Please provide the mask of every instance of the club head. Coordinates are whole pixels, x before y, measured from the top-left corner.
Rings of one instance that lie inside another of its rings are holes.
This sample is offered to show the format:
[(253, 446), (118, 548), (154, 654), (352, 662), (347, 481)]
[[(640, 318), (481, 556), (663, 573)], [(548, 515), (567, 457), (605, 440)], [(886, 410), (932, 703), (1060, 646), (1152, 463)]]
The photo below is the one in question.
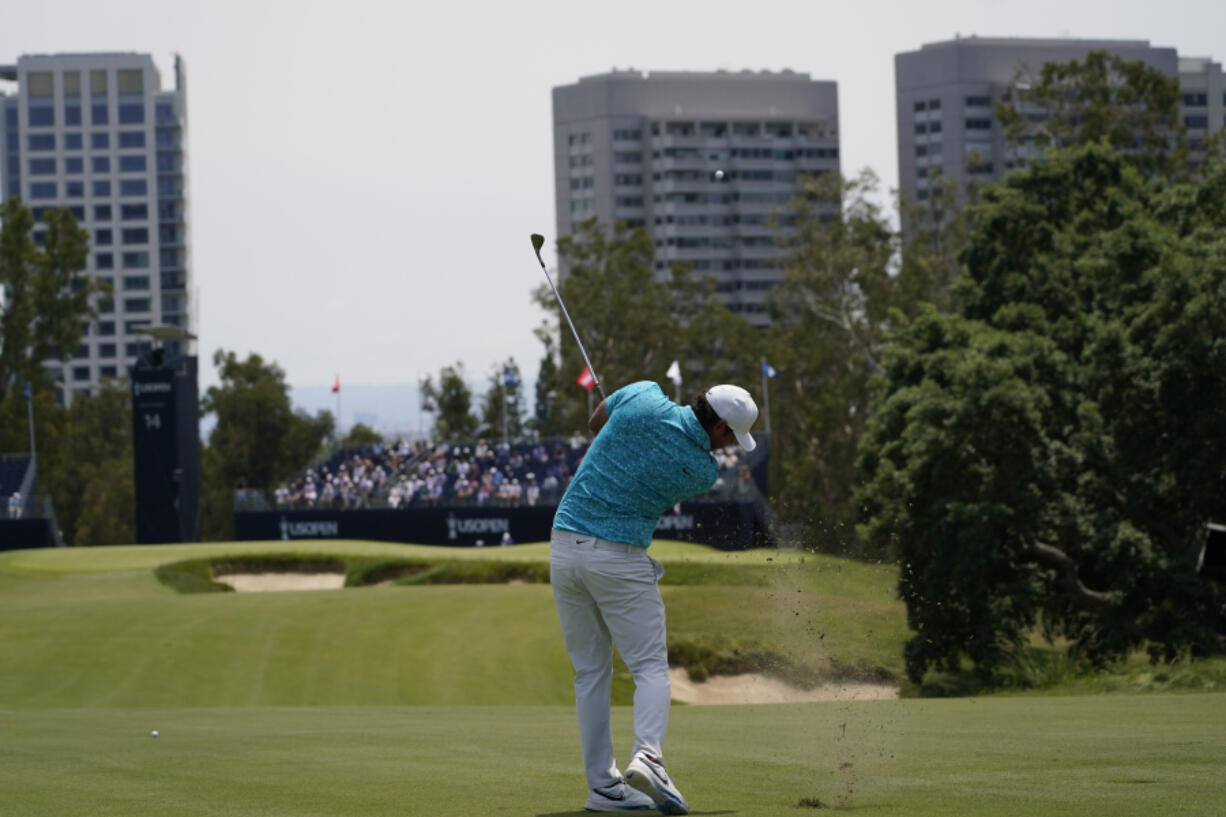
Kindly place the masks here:
[(538, 256), (545, 243), (544, 235), (533, 233), (531, 236), (531, 242)]

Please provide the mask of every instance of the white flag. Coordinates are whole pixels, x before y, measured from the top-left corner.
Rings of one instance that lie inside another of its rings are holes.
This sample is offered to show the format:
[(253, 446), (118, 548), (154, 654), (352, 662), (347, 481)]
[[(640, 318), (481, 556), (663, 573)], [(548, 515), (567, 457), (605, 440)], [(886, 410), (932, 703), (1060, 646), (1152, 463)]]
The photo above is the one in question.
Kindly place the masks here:
[(676, 385), (680, 385), (682, 381), (681, 373), (678, 361), (674, 360), (665, 375)]

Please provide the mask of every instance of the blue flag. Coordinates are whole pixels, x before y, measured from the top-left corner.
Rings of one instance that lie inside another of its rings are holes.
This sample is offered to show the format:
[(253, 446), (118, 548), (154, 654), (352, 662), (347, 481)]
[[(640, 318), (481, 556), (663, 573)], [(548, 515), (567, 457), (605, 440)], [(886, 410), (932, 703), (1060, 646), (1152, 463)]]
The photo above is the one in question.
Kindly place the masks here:
[(23, 385), (23, 395), (28, 401), (31, 397), (31, 386), (28, 382)]
[(509, 367), (504, 367), (503, 378), (503, 385), (508, 387), (518, 385), (520, 381), (513, 370)]
[(761, 362), (763, 375), (769, 378), (777, 377), (777, 371), (763, 358)]

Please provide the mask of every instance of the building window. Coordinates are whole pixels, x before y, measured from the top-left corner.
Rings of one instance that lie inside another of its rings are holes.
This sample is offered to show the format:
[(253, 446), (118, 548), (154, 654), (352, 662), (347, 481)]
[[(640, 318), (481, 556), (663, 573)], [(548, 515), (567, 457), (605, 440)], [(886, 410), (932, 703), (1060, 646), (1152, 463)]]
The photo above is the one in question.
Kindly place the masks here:
[(156, 105), (155, 115), (157, 123), (162, 124), (174, 124), (176, 120), (172, 103), (161, 102)]
[(110, 157), (106, 156), (93, 156), (91, 159), (91, 168), (94, 173), (109, 173), (111, 166), (110, 161)]
[(31, 158), (28, 163), (29, 175), (54, 175), (57, 171), (57, 163), (55, 158)]
[(98, 347), (98, 353), (100, 358), (114, 358), (117, 353), (117, 348), (115, 343), (101, 343)]
[(117, 368), (113, 365), (100, 366), (99, 372), (101, 378), (115, 379), (117, 376)]
[(83, 173), (84, 163), (83, 159), (80, 157), (69, 157), (65, 159), (65, 173), (69, 175), (78, 175)]
[(613, 136), (615, 141), (636, 141), (641, 139), (642, 135), (641, 130), (635, 129), (631, 130), (614, 130)]
[(1184, 123), (1187, 128), (1194, 129), (1203, 129), (1208, 127), (1208, 117), (1203, 115), (1196, 115), (1192, 116), (1184, 116)]
[(928, 102), (928, 108), (933, 111), (941, 109), (941, 99), (929, 99)]
[(991, 100), (990, 96), (985, 96), (979, 95), (977, 96), (967, 96), (965, 99), (965, 103), (967, 107), (991, 107)]
[(926, 110), (927, 106), (925, 101), (921, 100), (914, 103), (914, 112), (921, 112)]
[(90, 70), (90, 90), (92, 96), (106, 96), (108, 92), (108, 78), (106, 69)]
[(64, 140), (64, 148), (67, 150), (81, 150), (83, 146), (83, 141), (82, 134), (78, 132), (74, 132), (70, 133), (66, 133)]
[(97, 325), (97, 336), (114, 336), (116, 332), (116, 325), (114, 321), (100, 321)]
[(112, 253), (97, 253), (95, 256), (95, 269), (101, 270), (114, 268), (114, 257)]
[(147, 244), (149, 236), (147, 228), (127, 228), (122, 230), (122, 243), (126, 245), (137, 244)]
[(992, 126), (992, 120), (983, 118), (971, 118), (965, 120), (965, 128), (968, 130), (990, 130)]
[(78, 126), (82, 124), (82, 116), (80, 104), (70, 104), (65, 106), (64, 113), (64, 124), (67, 126)]
[(57, 184), (53, 182), (40, 182), (30, 184), (30, 196), (31, 200), (53, 199), (57, 197)]
[(1187, 107), (1205, 107), (1208, 103), (1208, 96), (1206, 92), (1191, 92), (1183, 94), (1182, 99), (1183, 105)]
[(938, 121), (933, 121), (929, 123), (929, 133), (934, 134), (942, 132), (942, 122)]
[(92, 189), (94, 197), (109, 197), (111, 194), (111, 182), (108, 180), (92, 180)]
[(56, 144), (55, 134), (28, 134), (28, 149), (33, 152), (36, 151), (50, 151), (55, 150)]
[(121, 131), (118, 135), (118, 148), (144, 148), (146, 144), (145, 135), (144, 131)]
[(143, 71), (140, 69), (121, 69), (117, 71), (117, 90), (120, 95), (134, 95), (143, 94), (144, 89), (143, 76)]
[(113, 233), (111, 229), (97, 229), (95, 232), (94, 242), (96, 246), (110, 246), (113, 242)]
[(915, 123), (914, 129), (916, 134), (923, 134), (927, 133), (927, 123)]
[(55, 125), (54, 107), (38, 105), (40, 106), (30, 105), (28, 112), (28, 123), (30, 127), (51, 127)]
[(143, 124), (145, 120), (145, 107), (143, 103), (121, 103), (118, 107), (118, 124)]
[(94, 205), (94, 221), (110, 221), (112, 217), (112, 210), (111, 205)]
[(617, 163), (642, 163), (642, 153), (638, 151), (628, 151), (626, 152), (614, 152), (614, 161)]
[(145, 179), (124, 179), (120, 181), (120, 195), (125, 197), (132, 196), (144, 196), (148, 194), (148, 187)]
[(121, 207), (121, 219), (126, 221), (137, 220), (146, 220), (148, 217), (148, 209), (146, 204), (123, 204)]
[(147, 269), (150, 265), (150, 256), (148, 252), (123, 252), (122, 257), (123, 269)]
[(99, 125), (107, 125), (109, 122), (109, 111), (107, 103), (95, 103), (91, 105), (91, 124), (96, 126)]
[(26, 79), (28, 97), (42, 99), (49, 99), (53, 97), (54, 92), (53, 73), (46, 71), (40, 71), (36, 72), (32, 71), (27, 74)]
[(124, 300), (124, 309), (125, 313), (143, 313), (151, 311), (151, 298), (128, 298)]
[(86, 366), (78, 366), (72, 368), (72, 373), (74, 381), (87, 381), (90, 377), (90, 367)]
[(109, 149), (109, 133), (104, 131), (91, 132), (91, 147), (94, 149)]
[(80, 181), (69, 181), (65, 183), (65, 194), (67, 198), (84, 198), (84, 182)]
[(143, 155), (125, 155), (119, 157), (119, 172), (144, 172), (146, 169), (146, 157)]

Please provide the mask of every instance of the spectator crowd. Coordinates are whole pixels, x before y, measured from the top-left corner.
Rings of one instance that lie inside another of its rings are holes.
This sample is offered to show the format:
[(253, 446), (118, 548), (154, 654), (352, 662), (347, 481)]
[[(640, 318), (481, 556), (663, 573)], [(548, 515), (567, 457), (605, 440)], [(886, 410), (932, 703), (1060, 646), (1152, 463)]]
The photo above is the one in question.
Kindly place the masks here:
[[(498, 441), (481, 441), (471, 445), (399, 441), (393, 444), (378, 444), (363, 449), (338, 452), (321, 465), (307, 470), (303, 476), (275, 489), (275, 506), (280, 510), (393, 508), (470, 505), (485, 506), (556, 505), (586, 452), (590, 441), (577, 435), (569, 440), (510, 444)], [(734, 447), (714, 451), (720, 474), (710, 494), (720, 498), (736, 498), (748, 495), (752, 481), (748, 467), (740, 460), (738, 449)]]

